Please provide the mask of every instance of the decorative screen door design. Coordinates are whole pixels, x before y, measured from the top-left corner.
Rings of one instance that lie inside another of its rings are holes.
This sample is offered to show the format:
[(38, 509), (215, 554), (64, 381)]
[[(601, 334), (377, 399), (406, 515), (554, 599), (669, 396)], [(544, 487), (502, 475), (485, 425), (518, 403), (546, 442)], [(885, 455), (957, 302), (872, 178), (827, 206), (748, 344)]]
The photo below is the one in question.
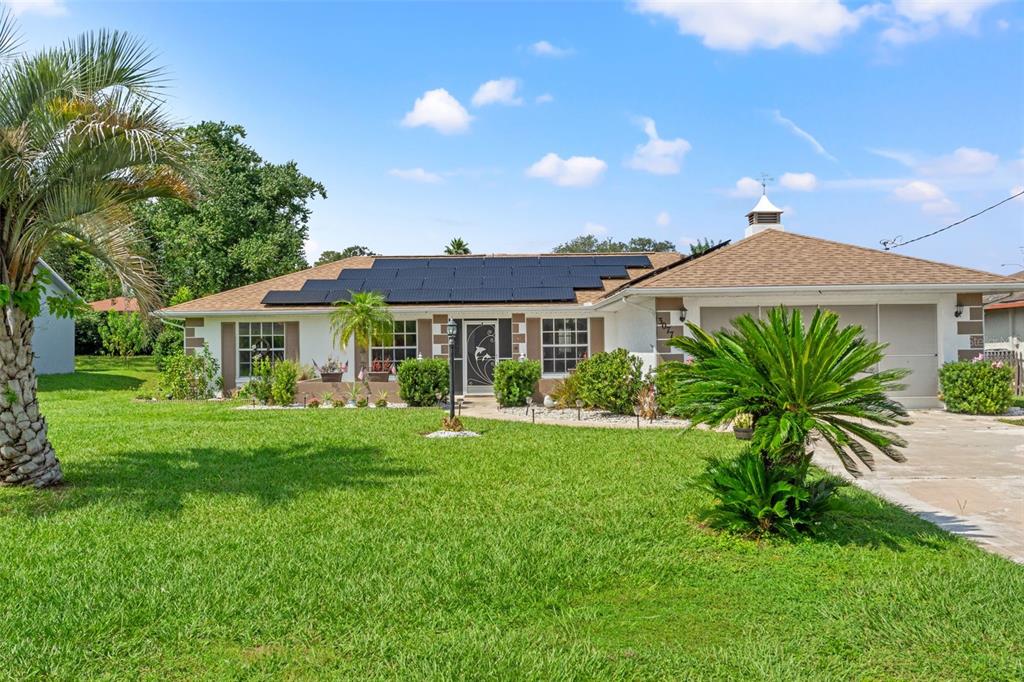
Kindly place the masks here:
[(495, 321), (470, 321), (465, 324), (465, 340), (464, 347), (466, 386), (467, 393), (489, 393), (493, 384), (494, 369), (497, 361), (497, 325)]

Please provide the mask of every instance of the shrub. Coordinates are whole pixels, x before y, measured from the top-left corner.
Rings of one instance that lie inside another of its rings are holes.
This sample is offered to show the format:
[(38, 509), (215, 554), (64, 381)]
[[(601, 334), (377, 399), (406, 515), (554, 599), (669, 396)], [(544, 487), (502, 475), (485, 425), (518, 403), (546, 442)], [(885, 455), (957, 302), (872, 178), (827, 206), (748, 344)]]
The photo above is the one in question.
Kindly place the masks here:
[(709, 458), (707, 467), (694, 481), (696, 486), (715, 497), (717, 504), (705, 512), (704, 519), (713, 527), (758, 537), (766, 534), (775, 533), (791, 536), (814, 531), (830, 508), (833, 495), (846, 483), (836, 477), (827, 476), (810, 483), (806, 482), (807, 464), (801, 466), (771, 465), (758, 452), (748, 448), (733, 459)]
[(103, 352), (103, 343), (99, 328), (103, 321), (103, 316), (99, 313), (90, 309), (75, 315), (75, 355), (96, 355)]
[(171, 356), (184, 354), (184, 338), (183, 331), (179, 328), (173, 327), (169, 325), (164, 325), (162, 331), (158, 334), (153, 343), (152, 350), (153, 359), (158, 370), (162, 371), (165, 366), (166, 359)]
[(160, 382), (161, 392), (174, 399), (185, 400), (200, 400), (212, 397), (215, 379), (219, 372), (219, 365), (205, 345), (201, 352), (172, 356), (166, 359), (165, 366)]
[(642, 360), (621, 348), (611, 352), (599, 353), (579, 363), (576, 372), (580, 398), (588, 405), (621, 414), (633, 414), (633, 409), (643, 382)]
[(964, 361), (944, 364), (939, 373), (942, 395), (948, 411), (972, 414), (1003, 414), (1013, 403), (1012, 369), (1000, 362), (985, 361), (980, 356), (972, 361)]
[(293, 404), (295, 399), (299, 369), (297, 363), (287, 360), (282, 360), (274, 363), (271, 384), (271, 393), (274, 404), (285, 406)]
[(449, 385), (449, 369), (448, 362), (444, 359), (437, 358), (431, 359), (416, 359), (410, 358), (401, 362), (398, 368), (398, 377), (400, 397), (410, 406), (419, 407), (435, 405), (439, 399), (443, 400), (447, 398)]
[(669, 361), (657, 366), (654, 375), (654, 382), (658, 407), (663, 414), (679, 417), (683, 416), (685, 405), (682, 393), (679, 389), (682, 385), (679, 380), (685, 370), (685, 363), (677, 361)]
[(574, 371), (566, 376), (551, 389), (550, 397), (555, 401), (557, 408), (575, 408), (577, 399), (580, 399), (578, 388), (579, 381), (578, 374)]
[(238, 394), (244, 398), (253, 398), (264, 404), (270, 403), (273, 399), (273, 366), (269, 358), (255, 358), (252, 364), (252, 376)]
[(532, 396), (535, 391), (541, 375), (541, 365), (540, 361), (523, 359), (524, 360), (502, 360), (495, 366), (493, 379), (495, 396), (499, 404), (504, 407), (525, 405), (527, 397)]
[(122, 313), (111, 311), (107, 315), (105, 321), (99, 325), (99, 332), (104, 348), (109, 354), (118, 356), (125, 359), (143, 352), (148, 349), (150, 339), (148, 331), (141, 317), (136, 312)]

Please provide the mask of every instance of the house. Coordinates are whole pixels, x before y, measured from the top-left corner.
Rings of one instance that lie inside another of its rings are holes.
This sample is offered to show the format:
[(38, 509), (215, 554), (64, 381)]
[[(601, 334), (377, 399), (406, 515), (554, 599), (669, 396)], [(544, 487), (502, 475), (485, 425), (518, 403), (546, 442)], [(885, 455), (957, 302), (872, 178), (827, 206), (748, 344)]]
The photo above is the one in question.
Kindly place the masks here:
[(100, 313), (115, 312), (120, 313), (139, 312), (140, 308), (137, 299), (121, 296), (93, 301), (86, 304), (94, 311)]
[[(623, 254), (353, 257), (163, 309), (159, 316), (183, 320), (188, 350), (208, 346), (221, 363), (225, 387), (235, 388), (248, 379), (254, 353), (320, 364), (330, 356), (349, 362), (344, 379), (351, 382), (361, 367), (368, 367), (374, 390), (395, 388), (392, 366), (408, 357), (453, 357), (457, 394), (491, 393), (494, 362), (503, 359), (533, 358), (542, 361), (541, 394), (546, 392), (588, 355), (621, 347), (639, 356), (648, 368), (680, 357), (665, 342), (684, 332), (684, 320), (712, 330), (726, 327), (734, 317), (746, 313), (760, 315), (769, 307), (785, 305), (810, 313), (819, 306), (837, 311), (843, 323), (861, 325), (867, 338), (889, 344), (883, 367), (905, 367), (912, 370), (905, 389), (896, 395), (909, 406), (938, 406), (937, 370), (942, 363), (976, 355), (984, 340), (983, 295), (1019, 289), (1019, 281), (993, 274), (784, 231), (781, 211), (764, 196), (747, 215), (746, 237), (694, 258), (672, 253)], [(396, 323), (392, 345), (371, 347), (369, 357), (356, 358), (352, 348), (333, 349), (329, 321), (331, 303), (363, 289), (385, 292)], [(450, 350), (445, 329), (450, 318), (457, 323), (457, 334)]]
[[(986, 296), (985, 302), (985, 350), (1012, 350), (1024, 356), (1024, 286), (1021, 286), (1019, 291), (1008, 294)], [(1012, 278), (1024, 280), (1024, 270), (1008, 276)]]
[(51, 314), (45, 302), (46, 297), (55, 296), (75, 296), (74, 290), (44, 261), (40, 261), (40, 269), (48, 273), (51, 280), (45, 291), (42, 311), (34, 320), (34, 330), (32, 344), (34, 355), (34, 367), (37, 375), (70, 373), (75, 371), (75, 324), (73, 318), (58, 318)]

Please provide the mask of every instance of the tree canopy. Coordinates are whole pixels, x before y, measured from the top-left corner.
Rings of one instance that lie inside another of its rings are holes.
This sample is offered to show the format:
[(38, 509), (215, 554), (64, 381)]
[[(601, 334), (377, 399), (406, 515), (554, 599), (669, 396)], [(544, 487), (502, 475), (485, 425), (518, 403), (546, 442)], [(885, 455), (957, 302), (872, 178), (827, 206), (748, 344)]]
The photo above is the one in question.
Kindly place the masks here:
[(466, 255), (471, 253), (468, 243), (461, 238), (455, 237), (444, 247), (444, 253), (448, 255)]
[(198, 296), (252, 283), (307, 267), (303, 249), (308, 234), (309, 200), (327, 197), (324, 186), (300, 172), (295, 162), (276, 164), (266, 161), (243, 141), (246, 134), (244, 127), (221, 122), (204, 122), (181, 131), (181, 136), (195, 151), (191, 159), (200, 182), (200, 198), (192, 207), (178, 202), (160, 200), (142, 205), (135, 212), (148, 239), (167, 292), (187, 284)]
[(661, 252), (676, 251), (676, 246), (673, 242), (645, 237), (635, 237), (626, 242), (617, 241), (611, 238), (607, 238), (602, 240), (593, 235), (582, 235), (559, 245), (553, 249), (553, 253), (603, 253), (626, 252)]
[(332, 250), (324, 250), (314, 264), (317, 266), (355, 256), (374, 256), (379, 255), (371, 250), (367, 247), (359, 245), (352, 245), (340, 251)]

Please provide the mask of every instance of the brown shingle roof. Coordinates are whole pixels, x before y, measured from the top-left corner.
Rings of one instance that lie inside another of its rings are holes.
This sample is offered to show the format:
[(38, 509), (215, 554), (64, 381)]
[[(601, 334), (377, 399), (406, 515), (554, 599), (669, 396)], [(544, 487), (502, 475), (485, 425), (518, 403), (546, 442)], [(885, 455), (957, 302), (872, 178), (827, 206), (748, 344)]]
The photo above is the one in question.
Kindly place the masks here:
[[(312, 279), (335, 279), (343, 269), (371, 267), (374, 261), (373, 256), (359, 256), (337, 261), (191, 301), (163, 309), (159, 312), (170, 316), (213, 312), (278, 310), (303, 310), (309, 307), (267, 306), (260, 302), (270, 290), (299, 290), (306, 281)], [(627, 268), (631, 280), (681, 259), (679, 253), (664, 252), (646, 254), (649, 258), (653, 268)], [(577, 290), (577, 303), (593, 302), (599, 300), (609, 292), (619, 288), (625, 280), (603, 280), (604, 290)], [(474, 306), (459, 305), (459, 307), (494, 307), (500, 304), (479, 304)], [(425, 256), (407, 256), (411, 258), (422, 258)], [(400, 258), (403, 256), (388, 256), (388, 258)], [(499, 254), (504, 255), (524, 255), (520, 254)], [(456, 260), (460, 256), (450, 256)]]
[(995, 274), (778, 230), (768, 229), (748, 238), (733, 243), (705, 256), (668, 269), (631, 285), (637, 289), (654, 288), (718, 288), (772, 286), (835, 286), (925, 284), (1011, 284), (1013, 279)]

